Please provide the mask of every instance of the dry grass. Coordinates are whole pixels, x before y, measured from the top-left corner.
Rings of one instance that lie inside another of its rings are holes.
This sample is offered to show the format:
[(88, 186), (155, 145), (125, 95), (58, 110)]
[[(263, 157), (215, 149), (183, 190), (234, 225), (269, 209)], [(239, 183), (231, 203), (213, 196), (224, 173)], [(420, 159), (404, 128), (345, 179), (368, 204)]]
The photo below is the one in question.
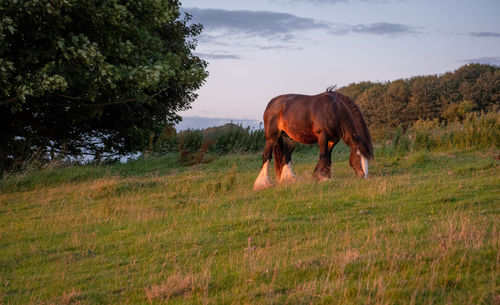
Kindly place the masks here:
[(162, 283), (158, 285), (154, 285), (150, 287), (145, 289), (146, 296), (149, 302), (151, 302), (154, 300), (163, 300), (168, 301), (171, 297), (182, 296), (183, 298), (187, 298), (192, 295), (195, 290), (201, 290), (204, 285), (201, 276), (192, 274), (186, 275), (177, 274), (170, 276)]

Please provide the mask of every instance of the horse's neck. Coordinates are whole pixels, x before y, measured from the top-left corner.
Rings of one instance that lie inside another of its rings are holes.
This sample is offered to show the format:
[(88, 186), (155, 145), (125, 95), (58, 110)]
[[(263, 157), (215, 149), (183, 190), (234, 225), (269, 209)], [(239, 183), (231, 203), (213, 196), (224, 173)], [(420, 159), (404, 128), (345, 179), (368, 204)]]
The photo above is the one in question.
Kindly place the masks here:
[(355, 146), (353, 139), (352, 141), (352, 137), (348, 137), (350, 138), (345, 139), (347, 138), (343, 138), (344, 143), (352, 150), (356, 147)]
[(341, 114), (343, 111), (343, 120), (341, 120), (340, 129), (341, 136), (344, 142), (352, 149), (354, 145), (353, 135), (357, 133), (354, 120), (356, 120), (352, 111), (345, 103), (343, 99), (341, 99), (339, 104), (341, 105)]
[(352, 123), (348, 122), (344, 122), (343, 126), (341, 126), (341, 132), (340, 130), (342, 140), (350, 147), (352, 148), (354, 144), (353, 138), (353, 134), (355, 134), (354, 126), (352, 126)]

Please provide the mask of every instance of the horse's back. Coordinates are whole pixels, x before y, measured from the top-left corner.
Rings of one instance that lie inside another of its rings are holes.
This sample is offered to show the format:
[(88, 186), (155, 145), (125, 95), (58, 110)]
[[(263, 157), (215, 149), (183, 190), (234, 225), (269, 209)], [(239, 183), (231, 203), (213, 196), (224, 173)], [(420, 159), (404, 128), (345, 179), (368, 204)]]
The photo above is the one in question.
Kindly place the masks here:
[(316, 143), (318, 130), (324, 127), (321, 119), (317, 117), (329, 117), (332, 112), (333, 100), (329, 95), (324, 93), (316, 95), (312, 95), (291, 94), (281, 95), (271, 100), (268, 105), (264, 114), (264, 120), (266, 131), (275, 134), (275, 131), (283, 131), (288, 134), (291, 138), (298, 142), (307, 143)]
[(264, 116), (267, 113), (271, 114), (286, 111), (294, 111), (307, 112), (311, 111), (319, 104), (327, 104), (332, 102), (331, 98), (323, 93), (316, 95), (289, 94), (287, 94), (278, 96), (272, 99), (268, 104), (265, 111)]

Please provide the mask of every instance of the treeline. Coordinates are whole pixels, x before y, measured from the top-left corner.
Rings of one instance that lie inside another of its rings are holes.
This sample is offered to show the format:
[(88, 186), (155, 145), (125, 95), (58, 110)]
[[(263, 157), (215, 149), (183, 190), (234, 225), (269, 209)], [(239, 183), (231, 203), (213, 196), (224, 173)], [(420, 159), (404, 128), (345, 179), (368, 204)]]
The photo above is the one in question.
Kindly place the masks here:
[(418, 76), (407, 79), (401, 79), (390, 82), (365, 82), (355, 83), (338, 90), (355, 100), (356, 104), (360, 106), (376, 138), (384, 134), (389, 130), (394, 130), (400, 126), (405, 130), (413, 123), (419, 120), (431, 120), (436, 119), (440, 121), (451, 122), (464, 119), (468, 113), (497, 111), (500, 103), (500, 67), (496, 66), (479, 64), (470, 64), (461, 67), (455, 71), (440, 75)]

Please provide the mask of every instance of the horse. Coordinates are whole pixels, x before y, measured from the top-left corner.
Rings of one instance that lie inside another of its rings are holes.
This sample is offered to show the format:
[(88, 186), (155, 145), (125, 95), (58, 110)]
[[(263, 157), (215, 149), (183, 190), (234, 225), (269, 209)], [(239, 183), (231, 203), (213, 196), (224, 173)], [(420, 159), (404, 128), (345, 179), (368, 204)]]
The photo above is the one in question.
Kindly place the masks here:
[(335, 87), (329, 87), (326, 91), (316, 95), (287, 94), (275, 97), (268, 103), (263, 116), (266, 142), (263, 154), (261, 171), (254, 184), (254, 190), (259, 190), (267, 188), (273, 185), (269, 176), (269, 166), (274, 151), (274, 166), (276, 179), (279, 183), (296, 180), (292, 168), (291, 159), (294, 148), (296, 142), (307, 144), (318, 144), (320, 153), (318, 162), (314, 171), (314, 175), (318, 181), (331, 180), (331, 151), (341, 138), (350, 148), (350, 165), (359, 177), (368, 178), (369, 160), (374, 158), (371, 136), (364, 118), (358, 106), (348, 97), (332, 89)]

